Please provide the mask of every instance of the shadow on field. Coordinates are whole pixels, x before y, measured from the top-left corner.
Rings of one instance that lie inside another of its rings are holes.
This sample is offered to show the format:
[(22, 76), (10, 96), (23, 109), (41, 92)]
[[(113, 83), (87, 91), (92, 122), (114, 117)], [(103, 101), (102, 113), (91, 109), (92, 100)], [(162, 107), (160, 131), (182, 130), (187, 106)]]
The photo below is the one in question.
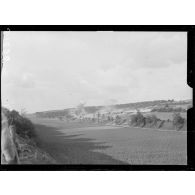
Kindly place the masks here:
[(106, 143), (101, 142), (97, 142), (93, 139), (81, 138), (77, 136), (83, 135), (78, 133), (74, 135), (66, 135), (65, 133), (61, 133), (59, 128), (49, 127), (44, 125), (36, 124), (35, 124), (38, 146), (47, 152), (56, 160), (58, 164), (111, 164), (109, 165), (116, 164), (128, 164), (124, 162), (119, 160), (114, 159), (110, 156), (100, 152), (102, 151), (100, 150), (104, 150), (110, 147), (105, 145)]

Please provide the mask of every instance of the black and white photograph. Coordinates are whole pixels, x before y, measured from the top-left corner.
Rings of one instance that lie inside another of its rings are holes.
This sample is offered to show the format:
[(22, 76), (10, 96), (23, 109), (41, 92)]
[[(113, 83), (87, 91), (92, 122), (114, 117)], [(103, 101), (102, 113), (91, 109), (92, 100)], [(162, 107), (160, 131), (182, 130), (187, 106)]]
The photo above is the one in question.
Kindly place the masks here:
[(74, 165), (78, 166), (85, 165), (118, 165), (122, 166), (131, 165), (188, 165), (187, 118), (187, 112), (192, 106), (192, 89), (187, 83), (188, 36), (186, 31), (48, 31), (17, 31), (7, 30), (1, 33), (2, 58), (1, 73), (1, 165)]

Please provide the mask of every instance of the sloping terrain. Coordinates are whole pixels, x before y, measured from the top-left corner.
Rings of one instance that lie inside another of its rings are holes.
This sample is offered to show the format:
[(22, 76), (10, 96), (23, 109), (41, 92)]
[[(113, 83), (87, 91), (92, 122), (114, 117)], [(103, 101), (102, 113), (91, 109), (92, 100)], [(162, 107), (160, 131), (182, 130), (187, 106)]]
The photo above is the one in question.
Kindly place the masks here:
[(105, 125), (73, 122), (67, 123), (63, 121), (46, 119), (34, 119), (32, 120), (35, 125), (36, 132), (40, 141), (38, 146), (42, 148), (56, 160), (57, 164), (111, 164), (109, 165), (118, 164), (137, 164), (178, 165), (183, 165), (187, 164), (187, 137), (186, 132), (180, 131), (158, 131), (154, 129), (147, 129), (131, 127), (116, 127)]
[[(51, 164), (55, 163), (55, 160), (51, 158), (51, 156), (47, 153), (38, 147), (37, 142), (37, 136), (36, 136), (34, 131), (34, 127), (31, 121), (21, 116), (18, 112), (14, 111), (9, 111), (8, 109), (2, 108), (2, 110), (1, 117), (2, 115), (1, 121), (3, 130), (0, 132), (2, 133), (1, 140), (2, 145), (1, 146), (1, 164), (35, 164)], [(19, 162), (13, 159), (18, 159), (19, 157)], [(14, 153), (12, 152), (10, 151), (14, 151)]]

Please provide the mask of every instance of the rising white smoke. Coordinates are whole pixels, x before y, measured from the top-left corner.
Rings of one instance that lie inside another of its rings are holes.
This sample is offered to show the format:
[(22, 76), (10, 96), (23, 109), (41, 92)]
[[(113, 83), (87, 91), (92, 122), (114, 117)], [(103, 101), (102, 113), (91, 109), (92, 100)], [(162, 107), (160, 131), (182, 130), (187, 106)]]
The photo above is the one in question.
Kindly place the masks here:
[(114, 112), (112, 111), (116, 110), (115, 104), (116, 105), (118, 101), (115, 99), (108, 99), (110, 100), (106, 100), (104, 106), (101, 110), (100, 112), (104, 112), (108, 113), (109, 112)]
[(82, 116), (86, 114), (85, 107), (86, 102), (82, 101), (81, 101), (76, 108), (75, 113), (77, 114), (75, 115)]

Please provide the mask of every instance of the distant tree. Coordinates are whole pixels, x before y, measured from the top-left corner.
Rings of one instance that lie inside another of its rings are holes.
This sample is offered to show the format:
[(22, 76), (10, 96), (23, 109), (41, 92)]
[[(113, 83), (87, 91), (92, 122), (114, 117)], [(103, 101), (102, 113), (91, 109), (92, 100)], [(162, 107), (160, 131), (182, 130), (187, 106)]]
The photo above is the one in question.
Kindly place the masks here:
[(173, 124), (176, 128), (177, 130), (181, 129), (184, 125), (185, 119), (179, 114), (181, 113), (174, 113), (173, 116)]
[(145, 123), (148, 124), (152, 125), (156, 125), (156, 124), (159, 119), (155, 116), (157, 115), (149, 115), (145, 117)]
[(115, 120), (117, 124), (118, 123), (119, 123), (121, 118), (119, 117), (121, 116), (117, 115)]
[(137, 114), (131, 116), (131, 125), (136, 126), (144, 126), (145, 124), (145, 118), (142, 113), (138, 111)]
[(64, 117), (60, 116), (57, 118), (62, 121), (64, 119), (62, 118)]

